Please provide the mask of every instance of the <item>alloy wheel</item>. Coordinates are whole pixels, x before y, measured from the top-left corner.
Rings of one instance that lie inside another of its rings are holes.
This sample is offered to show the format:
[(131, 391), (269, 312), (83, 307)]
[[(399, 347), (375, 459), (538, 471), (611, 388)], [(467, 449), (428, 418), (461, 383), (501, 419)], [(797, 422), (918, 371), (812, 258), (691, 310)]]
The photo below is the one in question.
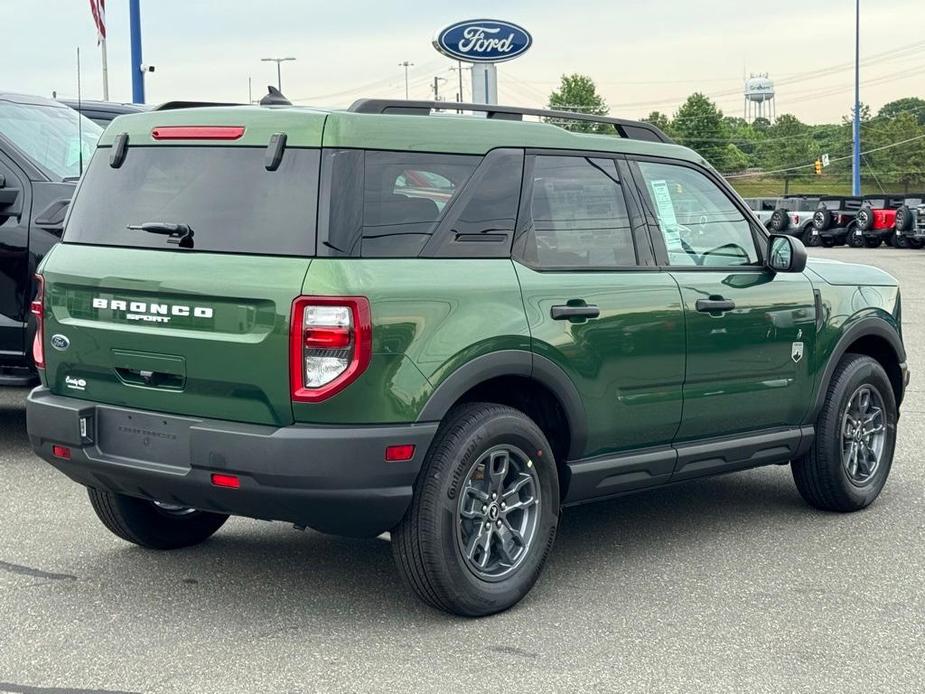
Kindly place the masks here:
[(507, 577), (521, 565), (530, 552), (536, 533), (541, 503), (539, 479), (534, 464), (522, 450), (512, 445), (500, 445), (492, 448), (480, 456), (469, 472), (464, 482), (457, 507), (457, 539), (459, 551), (468, 569), (482, 580), (497, 581)]
[(862, 486), (868, 483), (875, 475), (881, 464), (886, 438), (886, 425), (883, 400), (878, 390), (868, 383), (858, 388), (849, 400), (842, 422), (842, 462), (849, 479), (855, 485)]

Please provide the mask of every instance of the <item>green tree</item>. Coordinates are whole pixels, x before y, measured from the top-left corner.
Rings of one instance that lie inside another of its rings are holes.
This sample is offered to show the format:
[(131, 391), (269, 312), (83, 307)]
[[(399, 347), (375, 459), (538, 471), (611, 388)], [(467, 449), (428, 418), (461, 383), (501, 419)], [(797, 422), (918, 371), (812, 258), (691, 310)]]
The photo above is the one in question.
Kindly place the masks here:
[(767, 129), (767, 137), (761, 146), (762, 154), (761, 158), (762, 166), (765, 170), (781, 172), (773, 175), (784, 180), (786, 185), (796, 177), (812, 175), (813, 172), (811, 166), (820, 154), (811, 136), (812, 129), (790, 113), (778, 117), (774, 123)]
[(652, 111), (649, 115), (641, 119), (643, 122), (647, 122), (657, 127), (665, 133), (670, 135), (672, 130), (672, 124), (669, 116), (658, 111)]
[(751, 162), (749, 156), (744, 152), (735, 144), (729, 143), (724, 154), (724, 171), (729, 172), (739, 172), (748, 168)]
[(766, 133), (767, 129), (771, 126), (771, 121), (764, 117), (756, 117), (751, 124), (751, 126), (756, 133), (762, 134)]
[[(736, 148), (733, 150), (727, 147), (727, 154), (732, 158), (726, 162), (726, 169), (731, 171), (743, 169), (757, 164), (759, 144), (765, 138), (765, 133), (757, 130), (742, 117), (726, 116), (723, 121), (729, 135), (731, 144)], [(739, 153), (744, 154), (748, 161), (745, 166), (738, 166), (742, 162), (738, 159)]]
[(892, 117), (883, 119), (875, 118), (868, 129), (863, 130), (862, 149), (870, 152), (862, 157), (862, 172), (869, 174), (882, 186), (887, 187), (898, 184), (907, 192), (913, 184), (925, 179), (925, 126), (920, 125), (914, 113), (903, 111)]
[(925, 126), (925, 99), (917, 97), (906, 97), (885, 104), (878, 112), (878, 118), (893, 118), (903, 113), (908, 113), (914, 117), (919, 125)]
[(673, 132), (679, 143), (695, 150), (717, 169), (724, 170), (729, 135), (723, 122), (723, 115), (716, 105), (701, 93), (694, 93), (688, 98), (675, 115), (672, 122)]
[[(550, 94), (548, 108), (556, 110), (573, 111), (588, 114), (603, 116), (608, 115), (609, 109), (604, 99), (597, 93), (595, 84), (589, 75), (575, 74), (562, 76), (559, 89)], [(555, 119), (547, 119), (567, 129), (578, 132), (613, 133), (613, 127), (608, 125), (577, 121), (562, 121)]]

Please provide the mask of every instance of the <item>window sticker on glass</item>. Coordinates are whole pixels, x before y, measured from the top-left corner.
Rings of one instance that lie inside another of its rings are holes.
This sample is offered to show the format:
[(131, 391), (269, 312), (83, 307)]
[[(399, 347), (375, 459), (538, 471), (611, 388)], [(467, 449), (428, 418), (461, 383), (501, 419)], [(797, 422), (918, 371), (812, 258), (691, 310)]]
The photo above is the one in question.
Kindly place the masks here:
[(678, 251), (682, 250), (679, 227), (676, 216), (667, 181), (663, 180), (652, 180), (650, 184), (657, 209), (657, 214), (666, 245), (669, 251)]

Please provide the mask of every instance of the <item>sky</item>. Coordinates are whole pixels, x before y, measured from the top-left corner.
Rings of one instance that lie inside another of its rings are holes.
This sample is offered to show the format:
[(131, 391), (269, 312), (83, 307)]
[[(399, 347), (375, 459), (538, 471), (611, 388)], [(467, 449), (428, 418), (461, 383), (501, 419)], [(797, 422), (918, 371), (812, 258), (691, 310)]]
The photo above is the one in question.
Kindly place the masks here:
[[(592, 76), (615, 117), (640, 118), (654, 109), (672, 114), (689, 94), (697, 90), (712, 98), (727, 115), (743, 115), (743, 74), (766, 73), (775, 81), (777, 114), (792, 113), (808, 123), (835, 122), (849, 112), (853, 100), (854, 0), (776, 0), (772, 2), (713, 0), (580, 1), (546, 0), (453, 3), (286, 0), (140, 0), (144, 61), (157, 69), (145, 79), (149, 104), (176, 99), (247, 102), (249, 77), (257, 99), (276, 78), (275, 64), (259, 61), (262, 56), (294, 56), (297, 61), (283, 64), (283, 93), (296, 103), (341, 107), (360, 97), (404, 97), (404, 61), (410, 61), (409, 90), (412, 98), (431, 98), (433, 77), (441, 77), (440, 94), (455, 98), (459, 83), (455, 63), (437, 53), (431, 43), (437, 30), (457, 20), (486, 17), (511, 20), (530, 30), (535, 43), (525, 55), (499, 66), (499, 102), (523, 106), (543, 106), (563, 74), (577, 72)], [(76, 96), (76, 51), (80, 47), (83, 98), (102, 98), (100, 56), (88, 0), (0, 0), (4, 27), (0, 90), (43, 95)], [(921, 0), (862, 0), (862, 100), (876, 110), (888, 101), (907, 96), (925, 97), (925, 36), (910, 30), (922, 15)], [(131, 101), (127, 0), (108, 0), (110, 99)], [(464, 93), (469, 98), (469, 76), (464, 68)]]

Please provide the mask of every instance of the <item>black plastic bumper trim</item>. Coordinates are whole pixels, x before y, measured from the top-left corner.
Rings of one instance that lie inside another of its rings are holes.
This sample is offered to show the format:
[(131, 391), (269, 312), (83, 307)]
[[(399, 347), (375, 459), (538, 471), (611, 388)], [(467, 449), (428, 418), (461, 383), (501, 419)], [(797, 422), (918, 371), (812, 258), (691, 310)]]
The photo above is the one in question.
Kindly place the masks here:
[[(148, 412), (55, 395), (41, 386), (31, 392), (27, 401), (27, 428), (32, 446), (37, 454), (72, 479), (89, 487), (102, 488), (118, 493), (227, 514), (286, 521), (330, 533), (353, 536), (374, 536), (397, 525), (410, 503), (413, 484), (438, 426), (438, 422), (374, 426), (319, 426), (298, 424), (276, 427)], [(385, 447), (398, 444), (413, 444), (416, 452), (410, 461), (385, 463)], [(241, 481), (240, 489), (224, 489), (211, 485), (211, 473), (237, 474)], [(53, 456), (51, 450), (55, 444), (71, 448), (69, 461)], [(113, 427), (112, 422), (130, 421), (144, 424)], [(81, 436), (81, 419), (85, 419), (86, 436)], [(101, 431), (100, 420), (107, 421), (107, 431)]]

